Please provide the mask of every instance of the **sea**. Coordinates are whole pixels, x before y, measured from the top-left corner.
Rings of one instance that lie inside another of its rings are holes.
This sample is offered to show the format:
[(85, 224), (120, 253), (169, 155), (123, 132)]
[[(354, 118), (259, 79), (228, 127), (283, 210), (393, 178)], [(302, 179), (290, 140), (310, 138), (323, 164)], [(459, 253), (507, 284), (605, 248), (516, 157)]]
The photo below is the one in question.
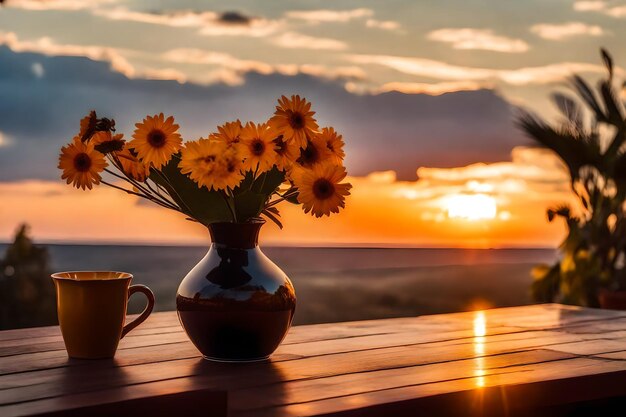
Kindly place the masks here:
[[(263, 252), (285, 271), (294, 284), (298, 300), (295, 322), (301, 324), (411, 316), (530, 304), (531, 268), (537, 264), (554, 262), (557, 256), (555, 249), (483, 249), (429, 248), (264, 247)], [(46, 246), (49, 250), (51, 271), (84, 270), (110, 270), (130, 272), (134, 275), (133, 283), (148, 285), (156, 295), (156, 311), (174, 310), (177, 287), (186, 274), (206, 254), (207, 248), (198, 246), (146, 246), (50, 244)], [(144, 301), (136, 295), (130, 302), (130, 312), (139, 312)], [(0, 254), (4, 254), (7, 245), (0, 245)]]

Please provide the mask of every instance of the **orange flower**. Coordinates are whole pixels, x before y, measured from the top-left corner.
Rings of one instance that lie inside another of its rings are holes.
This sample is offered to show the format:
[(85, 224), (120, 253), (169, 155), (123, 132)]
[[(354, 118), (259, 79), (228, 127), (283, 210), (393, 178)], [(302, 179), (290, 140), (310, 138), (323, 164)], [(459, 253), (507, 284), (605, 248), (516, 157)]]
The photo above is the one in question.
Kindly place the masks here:
[(304, 213), (310, 213), (318, 218), (324, 215), (330, 216), (331, 213), (338, 213), (340, 208), (345, 208), (345, 197), (349, 195), (352, 185), (348, 183), (340, 183), (346, 176), (346, 172), (344, 167), (330, 164), (317, 165), (312, 170), (306, 170), (299, 178), (295, 180), (295, 185), (298, 189), (298, 200), (303, 206)]
[(323, 140), (316, 134), (314, 134), (307, 139), (307, 144), (305, 148), (299, 150), (299, 156), (298, 156), (288, 172), (288, 177), (292, 182), (294, 181), (307, 171), (313, 169), (314, 167), (328, 162), (330, 158), (330, 151)]
[(345, 153), (343, 149), (344, 143), (342, 139), (342, 135), (340, 135), (331, 127), (324, 127), (318, 136), (325, 143), (330, 152), (330, 157), (333, 163), (337, 165), (341, 165), (343, 160), (345, 156)]
[(91, 138), (96, 129), (97, 119), (96, 112), (92, 110), (88, 115), (81, 119), (80, 123), (80, 127), (79, 136), (82, 141), (85, 141)]
[(76, 136), (72, 142), (66, 146), (62, 147), (59, 162), (58, 168), (63, 170), (62, 179), (66, 180), (68, 184), (72, 183), (77, 188), (87, 189), (92, 189), (93, 185), (98, 185), (101, 180), (100, 172), (104, 170), (107, 165), (103, 154), (95, 150), (93, 144), (81, 142), (80, 136)]
[(200, 140), (187, 142), (182, 151), (181, 160), (178, 166), (183, 174), (188, 174), (191, 179), (198, 184), (199, 189), (204, 186), (209, 190), (220, 190), (233, 189), (240, 184), (244, 177), (241, 171), (241, 164), (242, 158), (237, 152), (237, 148), (229, 146), (226, 142), (207, 139), (198, 139)]
[(180, 126), (175, 123), (172, 115), (165, 119), (163, 113), (158, 114), (160, 115), (148, 116), (141, 122), (136, 124), (136, 128), (133, 134), (133, 140), (128, 144), (130, 148), (135, 150), (139, 159), (148, 166), (153, 166), (158, 169), (169, 162), (173, 154), (180, 150), (182, 143), (182, 138), (177, 132)]
[(304, 148), (307, 142), (307, 135), (317, 130), (318, 126), (313, 116), (316, 112), (310, 111), (312, 105), (303, 98), (301, 99), (299, 95), (292, 95), (290, 100), (283, 95), (278, 101), (279, 105), (276, 109), (275, 115), (270, 119), (269, 123), (279, 134), (283, 135), (284, 140), (288, 142), (292, 141), (296, 143), (299, 147)]
[(145, 164), (138, 159), (136, 153), (127, 148), (126, 148), (121, 151), (114, 153), (121, 166), (124, 174), (133, 179), (140, 182), (144, 182), (150, 174), (150, 167)]
[(125, 141), (122, 139), (124, 135), (120, 134), (112, 135), (110, 131), (98, 131), (93, 134), (89, 142), (93, 145), (96, 150), (104, 154), (107, 154), (112, 152), (121, 151), (125, 145)]
[(279, 170), (287, 171), (291, 169), (296, 160), (300, 155), (300, 149), (293, 141), (289, 142), (284, 141), (282, 134), (273, 140), (276, 146), (275, 148), (277, 155), (275, 163)]
[(242, 130), (242, 124), (240, 120), (238, 120), (231, 122), (227, 122), (217, 127), (218, 133), (210, 135), (210, 139), (220, 140), (228, 144), (239, 143), (241, 138), (240, 137)]
[(249, 121), (241, 132), (241, 143), (243, 151), (243, 155), (244, 160), (243, 167), (244, 171), (250, 171), (260, 173), (268, 171), (273, 167), (277, 157), (276, 148), (274, 141), (276, 137), (274, 130), (270, 128), (265, 123), (257, 124)]

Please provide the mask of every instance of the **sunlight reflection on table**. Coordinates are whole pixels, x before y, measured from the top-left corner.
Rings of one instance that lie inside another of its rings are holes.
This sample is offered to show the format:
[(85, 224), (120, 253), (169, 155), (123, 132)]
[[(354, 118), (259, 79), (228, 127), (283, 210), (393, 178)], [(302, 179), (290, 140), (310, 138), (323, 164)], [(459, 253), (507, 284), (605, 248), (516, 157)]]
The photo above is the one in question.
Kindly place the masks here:
[(476, 378), (476, 387), (484, 387), (485, 383), (484, 378), (485, 373), (484, 364), (485, 345), (486, 325), (486, 319), (484, 311), (476, 311), (473, 321), (474, 345), (475, 364), (474, 375)]

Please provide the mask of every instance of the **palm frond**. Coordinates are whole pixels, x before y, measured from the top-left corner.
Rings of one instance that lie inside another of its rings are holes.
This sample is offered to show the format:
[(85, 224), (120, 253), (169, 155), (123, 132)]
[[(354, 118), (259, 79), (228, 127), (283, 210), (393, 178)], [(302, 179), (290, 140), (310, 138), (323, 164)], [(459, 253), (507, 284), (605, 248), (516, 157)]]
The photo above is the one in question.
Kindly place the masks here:
[(570, 131), (562, 130), (558, 130), (549, 125), (544, 121), (526, 111), (522, 111), (521, 115), (517, 118), (516, 123), (526, 134), (526, 135), (540, 144), (556, 153), (569, 169), (572, 179), (577, 179), (580, 168), (586, 165), (596, 166), (599, 161), (599, 148), (580, 139), (578, 135)]
[(618, 99), (612, 84), (611, 79), (604, 80), (599, 83), (599, 88), (606, 110), (607, 121), (616, 127), (620, 128), (624, 125), (623, 107), (622, 103)]
[(552, 96), (552, 100), (561, 113), (572, 126), (578, 130), (582, 130), (583, 126), (582, 115), (582, 111), (580, 107), (576, 101), (570, 97), (564, 94), (560, 93), (553, 93)]
[(601, 56), (609, 74), (609, 80), (612, 80), (613, 76), (613, 69), (614, 65), (613, 64), (613, 60), (611, 56), (606, 49), (602, 48), (601, 49)]
[(606, 115), (604, 111), (598, 102), (597, 97), (595, 93), (587, 83), (584, 79), (577, 75), (573, 75), (571, 79), (571, 83), (573, 88), (587, 105), (593, 112), (595, 116), (598, 121), (607, 122), (608, 120)]

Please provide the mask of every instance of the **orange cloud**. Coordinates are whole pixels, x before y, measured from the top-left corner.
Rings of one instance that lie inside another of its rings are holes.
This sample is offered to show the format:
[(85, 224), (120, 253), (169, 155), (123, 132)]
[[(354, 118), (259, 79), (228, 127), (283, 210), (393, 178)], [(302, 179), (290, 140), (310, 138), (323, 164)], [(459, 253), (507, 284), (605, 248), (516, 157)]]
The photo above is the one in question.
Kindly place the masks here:
[[(514, 69), (497, 69), (461, 66), (450, 64), (440, 61), (422, 58), (384, 55), (352, 55), (347, 58), (354, 63), (379, 65), (384, 66), (405, 74), (432, 78), (437, 80), (472, 81), (499, 81), (518, 86), (532, 84), (545, 84), (563, 80), (575, 73), (600, 73), (604, 71), (603, 67), (599, 65), (577, 62), (564, 62), (533, 67), (525, 67)], [(617, 72), (623, 73), (622, 69), (618, 67)]]
[[(303, 213), (299, 206), (283, 203), (280, 208), (285, 229), (281, 231), (271, 223), (264, 227), (263, 243), (274, 245), (391, 245), (481, 247), (516, 246), (553, 246), (559, 242), (564, 231), (561, 224), (547, 224), (545, 216), (545, 208), (558, 202), (571, 201), (566, 176), (556, 159), (545, 151), (526, 148), (515, 148), (512, 161), (492, 164), (477, 164), (453, 169), (419, 168), (419, 181), (398, 181), (393, 171), (373, 173), (365, 177), (348, 178), (354, 187), (347, 201), (347, 208), (339, 214), (329, 218), (317, 219)], [(27, 181), (14, 183), (0, 183), (0, 239), (8, 240), (19, 222), (29, 222), (39, 240), (62, 241), (117, 242), (187, 244), (203, 244), (207, 242), (207, 232), (202, 226), (185, 220), (180, 214), (142, 203), (137, 199), (106, 187), (101, 187), (91, 192), (78, 191), (60, 182)], [(462, 202), (461, 206), (454, 206), (455, 202)]]
[(438, 29), (428, 33), (427, 38), (431, 40), (453, 44), (452, 45), (454, 49), (471, 50), (485, 50), (509, 53), (520, 53), (528, 51), (529, 47), (527, 43), (520, 39), (515, 39), (500, 35), (497, 35), (490, 29), (456, 28), (445, 28)]

